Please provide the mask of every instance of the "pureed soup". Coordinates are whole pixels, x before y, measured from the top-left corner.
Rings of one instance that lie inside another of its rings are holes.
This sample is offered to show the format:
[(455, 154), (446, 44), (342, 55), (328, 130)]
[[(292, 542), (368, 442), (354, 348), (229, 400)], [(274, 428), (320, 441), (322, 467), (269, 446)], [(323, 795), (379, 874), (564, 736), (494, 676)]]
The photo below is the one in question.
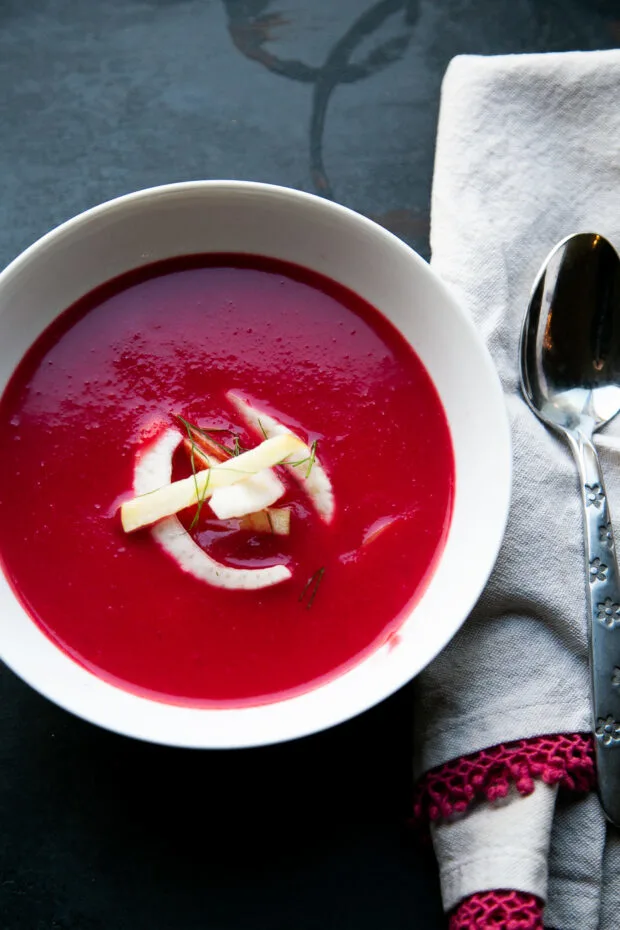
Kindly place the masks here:
[(443, 546), (451, 518), (455, 463), (445, 413), (429, 376), (408, 343), (376, 309), (340, 285), (306, 269), (258, 256), (198, 255), (157, 263), (116, 278), (75, 303), (41, 335), (17, 368), (0, 402), (0, 553), (6, 573), (23, 605), (45, 633), (78, 663), (117, 686), (162, 701), (193, 706), (236, 706), (264, 703), (304, 691), (345, 670), (390, 639), (424, 589)]

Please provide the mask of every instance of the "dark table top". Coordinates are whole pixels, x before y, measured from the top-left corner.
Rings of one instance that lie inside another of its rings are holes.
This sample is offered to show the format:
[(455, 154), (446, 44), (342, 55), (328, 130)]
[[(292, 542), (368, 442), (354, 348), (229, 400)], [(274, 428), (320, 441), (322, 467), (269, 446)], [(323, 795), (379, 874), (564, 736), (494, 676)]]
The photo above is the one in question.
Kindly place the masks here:
[[(195, 178), (240, 178), (274, 182), (330, 196), (378, 220), (427, 256), (430, 188), (441, 77), (451, 57), (462, 52), (487, 54), (614, 47), (620, 44), (620, 9), (614, 0), (197, 0), (0, 0), (0, 266), (54, 225), (103, 200), (155, 184)], [(185, 751), (140, 744), (99, 730), (56, 709), (3, 668), (0, 672), (0, 930), (405, 930), (437, 930), (444, 926), (432, 853), (407, 830), (411, 792), (411, 693), (408, 687), (365, 715), (326, 733), (280, 747), (226, 753)]]

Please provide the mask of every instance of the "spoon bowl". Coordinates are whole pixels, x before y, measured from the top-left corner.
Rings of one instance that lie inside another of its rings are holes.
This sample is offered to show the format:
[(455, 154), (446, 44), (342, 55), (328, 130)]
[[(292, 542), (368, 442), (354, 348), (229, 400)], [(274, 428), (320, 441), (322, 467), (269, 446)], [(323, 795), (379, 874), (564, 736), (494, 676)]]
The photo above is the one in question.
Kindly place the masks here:
[(567, 438), (579, 470), (584, 518), (589, 642), (593, 720), (600, 797), (605, 814), (612, 822), (620, 826), (620, 690), (618, 686), (620, 662), (620, 589), (615, 546), (606, 493), (592, 435), (620, 412), (620, 258), (611, 244), (599, 234), (577, 234), (564, 239), (550, 253), (536, 279), (523, 325), (520, 350), (522, 392), (530, 408), (545, 424)]
[(525, 399), (536, 414), (548, 425), (559, 430), (581, 430), (589, 436), (620, 412), (620, 259), (614, 247), (602, 236), (595, 234), (576, 234), (560, 242), (547, 258), (536, 280), (525, 319), (521, 342), (521, 376)]

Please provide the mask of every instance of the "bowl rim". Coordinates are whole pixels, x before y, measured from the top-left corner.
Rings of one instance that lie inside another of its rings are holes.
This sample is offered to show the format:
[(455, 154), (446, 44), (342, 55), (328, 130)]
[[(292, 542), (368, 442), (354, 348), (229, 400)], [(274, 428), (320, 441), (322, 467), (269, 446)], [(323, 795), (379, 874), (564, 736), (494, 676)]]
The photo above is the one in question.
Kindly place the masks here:
[[(446, 284), (428, 263), (405, 242), (372, 220), (343, 205), (293, 188), (253, 181), (212, 179), (176, 182), (137, 190), (100, 203), (74, 216), (47, 232), (18, 254), (0, 273), (0, 290), (11, 277), (43, 250), (95, 219), (158, 198), (209, 191), (226, 192), (242, 192), (261, 196), (282, 198), (338, 215), (382, 239), (390, 249), (396, 249), (410, 261), (431, 281), (436, 292), (467, 328), (479, 351), (479, 359), (487, 387), (501, 403), (503, 412), (494, 423), (494, 438), (504, 462), (499, 506), (495, 508), (495, 538), (491, 540), (493, 557), (480, 573), (469, 600), (461, 606), (462, 617), (441, 636), (437, 637), (432, 650), (428, 650), (422, 666), (412, 672), (392, 675), (389, 684), (356, 697), (352, 706), (337, 706), (337, 711), (312, 717), (305, 714), (294, 723), (273, 728), (278, 731), (265, 735), (260, 724), (255, 735), (250, 721), (244, 738), (229, 739), (225, 727), (217, 727), (217, 737), (205, 737), (200, 728), (189, 739), (186, 726), (178, 729), (166, 723), (164, 734), (140, 724), (140, 705), (161, 708), (161, 719), (179, 714), (208, 716), (217, 715), (221, 720), (232, 714), (256, 718), (265, 707), (291, 705), (320, 692), (333, 681), (343, 681), (366, 660), (355, 663), (353, 668), (301, 694), (268, 704), (226, 708), (199, 708), (169, 704), (137, 695), (107, 682), (81, 666), (85, 674), (106, 688), (130, 696), (138, 711), (130, 723), (119, 715), (116, 721), (92, 705), (82, 706), (62, 693), (62, 689), (40, 680), (36, 664), (16, 655), (0, 641), (0, 659), (40, 694), (74, 715), (118, 734), (157, 744), (187, 748), (246, 748), (271, 745), (311, 735), (351, 719), (375, 706), (396, 692), (420, 673), (447, 645), (467, 619), (486, 584), (497, 558), (504, 535), (510, 507), (512, 478), (512, 455), (510, 429), (501, 383), (490, 354), (472, 319), (462, 308)], [(42, 635), (73, 664), (77, 663), (41, 631)], [(14, 599), (28, 620), (34, 623), (10, 586)]]

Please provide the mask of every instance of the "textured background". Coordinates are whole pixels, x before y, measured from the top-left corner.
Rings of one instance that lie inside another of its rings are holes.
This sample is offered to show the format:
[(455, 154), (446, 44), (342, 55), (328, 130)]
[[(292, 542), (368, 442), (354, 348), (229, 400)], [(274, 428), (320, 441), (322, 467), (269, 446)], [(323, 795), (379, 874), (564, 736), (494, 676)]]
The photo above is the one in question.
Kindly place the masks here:
[[(261, 0), (0, 0), (0, 266), (51, 227), (99, 201), (149, 185), (194, 178), (245, 178), (280, 183), (332, 197), (378, 220), (427, 256), (429, 199), (440, 81), (452, 55), (602, 48), (620, 46), (620, 7), (611, 0)], [(50, 705), (3, 668), (0, 672), (0, 930), (401, 930), (437, 930), (444, 926), (432, 856), (406, 832), (410, 796), (411, 714), (408, 688), (363, 716), (332, 731), (287, 746), (232, 753), (202, 753), (151, 747), (99, 731)]]

